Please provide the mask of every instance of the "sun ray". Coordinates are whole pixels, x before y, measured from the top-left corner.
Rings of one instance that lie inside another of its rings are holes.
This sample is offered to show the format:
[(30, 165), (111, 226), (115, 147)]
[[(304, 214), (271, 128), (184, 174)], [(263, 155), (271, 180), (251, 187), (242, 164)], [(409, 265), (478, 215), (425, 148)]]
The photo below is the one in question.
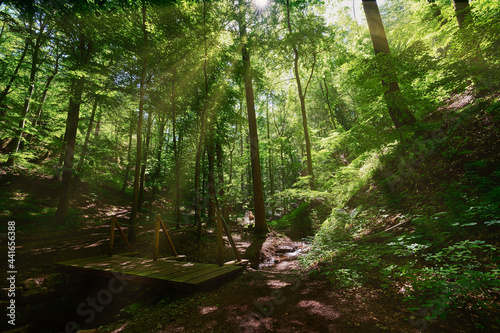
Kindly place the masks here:
[(253, 0), (253, 3), (256, 8), (257, 11), (263, 11), (268, 7), (270, 0)]

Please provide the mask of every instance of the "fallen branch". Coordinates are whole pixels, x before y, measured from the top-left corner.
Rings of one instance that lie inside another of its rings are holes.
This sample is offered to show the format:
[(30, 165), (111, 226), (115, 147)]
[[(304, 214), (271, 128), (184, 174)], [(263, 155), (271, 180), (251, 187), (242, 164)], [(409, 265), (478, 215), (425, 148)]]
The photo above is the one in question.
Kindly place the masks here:
[(393, 229), (408, 223), (412, 221), (412, 219), (410, 219), (388, 228), (378, 233), (371, 235), (366, 236), (360, 239), (358, 242), (361, 242), (368, 241), (374, 238), (375, 237), (380, 236), (385, 233)]

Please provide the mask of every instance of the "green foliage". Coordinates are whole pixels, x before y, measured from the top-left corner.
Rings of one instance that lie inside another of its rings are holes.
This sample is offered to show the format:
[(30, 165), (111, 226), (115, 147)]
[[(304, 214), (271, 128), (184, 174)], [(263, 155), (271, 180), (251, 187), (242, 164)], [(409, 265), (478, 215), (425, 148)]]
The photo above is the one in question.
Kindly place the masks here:
[(479, 240), (472, 241), (464, 240), (444, 248), (440, 251), (423, 255), (426, 265), (421, 269), (414, 269), (410, 274), (418, 274), (412, 285), (413, 291), (409, 293), (408, 300), (416, 305), (425, 300), (424, 307), (431, 309), (431, 314), (425, 319), (432, 320), (439, 316), (446, 317), (450, 309), (461, 308), (465, 309), (470, 308), (475, 310), (490, 309), (496, 304), (491, 295), (500, 291), (500, 285), (499, 278), (500, 270), (498, 266), (499, 252), (496, 247)]
[(299, 205), (297, 209), (279, 219), (279, 220), (268, 222), (268, 226), (279, 230), (282, 229), (289, 229), (293, 228), (302, 229), (311, 229), (311, 222), (309, 214), (310, 206), (309, 202), (304, 202)]

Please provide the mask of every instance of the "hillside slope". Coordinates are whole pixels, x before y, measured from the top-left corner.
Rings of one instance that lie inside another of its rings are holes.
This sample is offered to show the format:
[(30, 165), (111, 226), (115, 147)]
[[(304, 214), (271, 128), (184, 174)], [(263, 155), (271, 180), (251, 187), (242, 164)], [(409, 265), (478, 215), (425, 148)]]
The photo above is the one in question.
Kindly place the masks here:
[(316, 274), (326, 277), (338, 288), (353, 288), (367, 286), (403, 295), (410, 310), (415, 312), (409, 323), (422, 330), (432, 327), (438, 331), (454, 331), (459, 328), (464, 331), (500, 329), (500, 318), (498, 308), (500, 285), (499, 279), (500, 211), (500, 108), (499, 93), (484, 99), (474, 101), (466, 95), (456, 96), (422, 122), (413, 134), (406, 136), (395, 148), (380, 155), (380, 166), (360, 190), (348, 200), (346, 207), (334, 208), (313, 239), (313, 247), (306, 260), (309, 266), (316, 268)]

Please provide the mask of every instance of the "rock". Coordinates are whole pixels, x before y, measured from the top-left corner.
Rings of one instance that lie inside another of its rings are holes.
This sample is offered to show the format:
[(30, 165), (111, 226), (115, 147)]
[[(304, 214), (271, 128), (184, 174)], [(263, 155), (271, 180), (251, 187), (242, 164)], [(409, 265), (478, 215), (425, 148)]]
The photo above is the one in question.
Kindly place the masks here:
[(22, 282), (22, 286), (23, 286), (25, 290), (30, 290), (35, 289), (40, 287), (41, 283), (38, 279), (32, 278), (30, 278)]
[(293, 252), (297, 249), (293, 246), (285, 245), (280, 245), (277, 250), (276, 252), (279, 253), (288, 253)]

